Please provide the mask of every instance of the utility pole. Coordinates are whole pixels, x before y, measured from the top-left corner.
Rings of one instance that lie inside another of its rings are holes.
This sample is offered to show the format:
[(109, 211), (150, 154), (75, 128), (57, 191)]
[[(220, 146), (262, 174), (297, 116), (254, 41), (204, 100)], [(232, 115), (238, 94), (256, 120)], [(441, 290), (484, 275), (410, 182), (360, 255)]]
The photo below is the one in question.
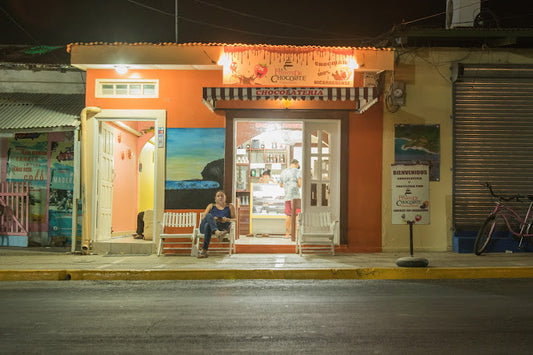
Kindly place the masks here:
[(175, 0), (175, 42), (178, 43), (178, 0)]

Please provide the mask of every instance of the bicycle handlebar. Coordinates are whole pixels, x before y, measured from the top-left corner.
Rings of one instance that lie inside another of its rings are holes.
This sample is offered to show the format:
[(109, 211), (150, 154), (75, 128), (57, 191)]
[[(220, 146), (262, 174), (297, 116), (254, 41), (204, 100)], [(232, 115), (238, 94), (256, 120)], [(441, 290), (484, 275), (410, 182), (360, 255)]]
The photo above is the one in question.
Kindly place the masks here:
[(489, 189), (491, 195), (495, 198), (499, 200), (506, 201), (516, 200), (519, 203), (521, 198), (526, 198), (526, 196), (518, 194), (510, 196), (496, 195), (493, 190), (491, 184), (487, 182), (484, 183), (486, 184), (482, 185), (486, 187)]

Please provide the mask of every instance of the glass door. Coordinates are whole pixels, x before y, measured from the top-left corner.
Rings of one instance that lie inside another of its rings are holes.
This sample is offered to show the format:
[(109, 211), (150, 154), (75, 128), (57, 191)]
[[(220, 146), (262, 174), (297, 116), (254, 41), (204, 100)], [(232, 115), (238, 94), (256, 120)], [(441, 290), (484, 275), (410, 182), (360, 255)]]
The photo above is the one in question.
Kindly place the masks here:
[[(303, 144), (302, 185), (302, 211), (326, 212), (330, 212), (335, 219), (339, 218), (340, 197), (340, 121), (336, 120), (323, 120), (319, 121), (309, 120), (304, 121)], [(338, 244), (340, 241), (334, 241)]]

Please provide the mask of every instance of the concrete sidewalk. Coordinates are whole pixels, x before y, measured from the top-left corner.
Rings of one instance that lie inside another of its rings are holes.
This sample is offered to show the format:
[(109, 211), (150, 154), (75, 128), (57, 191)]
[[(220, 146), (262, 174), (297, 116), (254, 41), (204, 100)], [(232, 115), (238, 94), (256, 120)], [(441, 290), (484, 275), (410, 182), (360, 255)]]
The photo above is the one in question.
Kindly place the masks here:
[(533, 278), (533, 253), (496, 253), (479, 256), (451, 252), (415, 253), (415, 257), (427, 258), (429, 266), (425, 268), (412, 268), (398, 267), (395, 262), (399, 258), (409, 256), (409, 253), (367, 253), (328, 255), (305, 255), (301, 257), (295, 254), (259, 254), (211, 255), (205, 259), (199, 259), (188, 256), (124, 255), (119, 254), (99, 255), (78, 255), (69, 253), (66, 249), (38, 248), (0, 248), (0, 281), (43, 280), (184, 280), (217, 279), (427, 279), (462, 278)]

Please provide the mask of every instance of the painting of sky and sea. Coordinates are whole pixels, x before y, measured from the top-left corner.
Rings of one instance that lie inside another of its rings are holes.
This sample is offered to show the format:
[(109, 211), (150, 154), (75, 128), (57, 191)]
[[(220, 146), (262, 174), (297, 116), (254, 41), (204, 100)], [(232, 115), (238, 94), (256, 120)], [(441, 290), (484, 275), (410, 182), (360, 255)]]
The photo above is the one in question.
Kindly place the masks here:
[(223, 189), (224, 169), (224, 160), (225, 128), (168, 128), (167, 133), (166, 166), (165, 201), (165, 209), (204, 209), (209, 203), (214, 201), (214, 196), (217, 190)]
[(409, 164), (420, 163), (429, 164), (430, 181), (440, 181), (440, 125), (415, 125), (399, 124), (395, 126), (395, 164)]

